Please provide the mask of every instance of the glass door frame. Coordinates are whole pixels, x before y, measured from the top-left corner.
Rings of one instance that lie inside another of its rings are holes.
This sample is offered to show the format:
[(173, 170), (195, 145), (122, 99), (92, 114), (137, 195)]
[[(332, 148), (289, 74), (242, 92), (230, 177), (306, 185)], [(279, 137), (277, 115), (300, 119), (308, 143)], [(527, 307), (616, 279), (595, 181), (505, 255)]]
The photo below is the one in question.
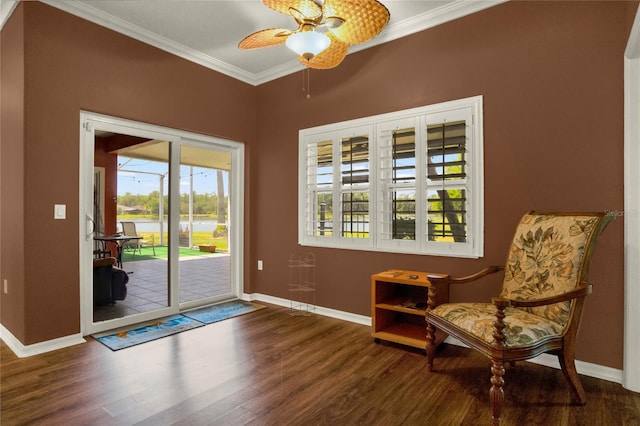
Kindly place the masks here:
[[(229, 251), (231, 258), (231, 297), (239, 298), (242, 294), (243, 272), (244, 206), (244, 144), (224, 139), (104, 115), (85, 111), (80, 111), (79, 200), (79, 237), (80, 309), (81, 330), (82, 336), (179, 313), (181, 308), (179, 298), (179, 261), (178, 232), (180, 216), (179, 211), (179, 202), (180, 148), (184, 145), (229, 151), (231, 155), (231, 170), (229, 178)], [(93, 217), (93, 181), (95, 134), (97, 130), (166, 141), (170, 143), (169, 162), (169, 194), (174, 194), (169, 196), (169, 235), (175, 235), (175, 238), (169, 238), (169, 273), (168, 280), (169, 302), (168, 307), (131, 316), (94, 323), (93, 318), (93, 288), (92, 255), (94, 223)]]
[[(180, 303), (180, 311), (187, 310), (200, 306), (217, 303), (222, 301), (229, 300), (231, 295), (235, 298), (240, 298), (242, 295), (233, 284), (233, 267), (230, 272), (231, 288), (231, 293), (210, 295), (199, 299), (193, 299)], [(178, 154), (179, 162), (178, 168), (184, 166), (182, 155), (184, 152), (181, 148), (186, 147), (204, 150), (213, 150), (231, 154), (232, 159), (233, 153), (230, 148), (218, 145), (214, 146), (198, 140), (184, 138), (179, 142), (172, 146), (181, 146)], [(233, 159), (232, 160), (231, 169), (228, 175), (228, 192), (229, 202), (227, 214), (229, 226), (233, 227), (233, 222), (232, 218), (235, 219), (232, 215), (235, 211), (234, 202), (235, 193), (233, 191), (235, 184)], [(236, 245), (231, 243), (231, 231), (229, 230), (228, 244), (230, 249)], [(181, 179), (178, 179), (178, 186), (181, 186)], [(182, 174), (179, 169), (180, 177), (185, 178)], [(179, 247), (176, 247), (176, 251), (179, 255)], [(179, 198), (183, 195), (179, 193)], [(233, 255), (231, 255), (231, 260), (233, 260)]]

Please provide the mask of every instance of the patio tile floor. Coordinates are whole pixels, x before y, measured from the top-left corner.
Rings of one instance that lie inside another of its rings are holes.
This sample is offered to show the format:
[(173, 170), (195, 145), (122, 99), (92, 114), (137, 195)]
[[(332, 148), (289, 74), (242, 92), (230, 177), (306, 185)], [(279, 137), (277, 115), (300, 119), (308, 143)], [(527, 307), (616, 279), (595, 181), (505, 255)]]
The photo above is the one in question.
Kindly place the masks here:
[[(168, 262), (163, 259), (155, 259), (123, 263), (123, 269), (129, 273), (129, 281), (127, 285), (127, 298), (123, 301), (117, 301), (112, 305), (94, 306), (94, 322), (102, 321), (159, 309), (168, 306), (168, 293), (167, 289), (168, 275), (167, 269)], [(180, 299), (181, 303), (224, 294), (231, 292), (230, 265), (230, 256), (224, 252), (204, 256), (186, 257), (180, 260)]]

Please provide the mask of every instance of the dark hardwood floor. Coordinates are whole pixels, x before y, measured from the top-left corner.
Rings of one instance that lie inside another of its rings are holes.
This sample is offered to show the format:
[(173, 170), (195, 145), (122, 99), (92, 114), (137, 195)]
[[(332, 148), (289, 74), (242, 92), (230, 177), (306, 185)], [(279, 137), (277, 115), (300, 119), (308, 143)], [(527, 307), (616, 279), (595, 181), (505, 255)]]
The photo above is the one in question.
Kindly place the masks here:
[[(436, 372), (429, 374), (426, 369), (426, 358), (420, 351), (373, 341), (368, 327), (316, 315), (309, 317), (290, 317), (285, 309), (269, 305), (266, 309), (116, 352), (88, 337), (88, 343), (24, 359), (17, 359), (3, 342), (0, 347), (1, 365), (1, 389), (0, 421), (2, 425), (238, 425), (477, 425), (490, 424), (488, 393), (490, 373), (487, 360), (471, 350), (449, 345), (441, 345), (435, 364)], [(568, 386), (559, 370), (523, 362), (507, 371), (503, 425), (640, 425), (640, 394), (625, 390), (618, 384), (582, 376), (588, 399), (587, 406), (572, 406)]]

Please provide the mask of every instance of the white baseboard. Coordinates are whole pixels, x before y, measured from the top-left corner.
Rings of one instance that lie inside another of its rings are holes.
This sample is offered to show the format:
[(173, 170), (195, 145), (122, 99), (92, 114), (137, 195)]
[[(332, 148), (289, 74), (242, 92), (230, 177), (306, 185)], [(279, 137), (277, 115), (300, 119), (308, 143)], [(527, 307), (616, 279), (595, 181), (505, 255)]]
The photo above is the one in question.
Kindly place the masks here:
[[(623, 373), (621, 370), (577, 360), (575, 362), (578, 373), (583, 375), (622, 384)], [(316, 307), (315, 313), (326, 316), (360, 324), (362, 325), (371, 326), (371, 318), (367, 316), (359, 315), (327, 308), (320, 307)], [(286, 307), (292, 306), (290, 300), (258, 293), (248, 294), (244, 293), (242, 297), (243, 300), (252, 301), (262, 301), (276, 305)], [(557, 357), (549, 354), (543, 354), (527, 361), (533, 363), (558, 369), (561, 368)], [(460, 341), (451, 337), (447, 337), (444, 342), (451, 344), (464, 347), (469, 347)]]
[(25, 345), (21, 342), (7, 329), (0, 323), (0, 338), (12, 351), (17, 357), (22, 358), (40, 354), (59, 349), (83, 343), (87, 342), (86, 341), (81, 334), (77, 334), (54, 339), (29, 345)]
[[(371, 326), (371, 317), (360, 315), (318, 306), (315, 306), (314, 312), (320, 315), (355, 323), (367, 326)], [(261, 301), (288, 308), (291, 308), (291, 300), (258, 293), (247, 294), (245, 293), (242, 297), (243, 300), (252, 301)]]

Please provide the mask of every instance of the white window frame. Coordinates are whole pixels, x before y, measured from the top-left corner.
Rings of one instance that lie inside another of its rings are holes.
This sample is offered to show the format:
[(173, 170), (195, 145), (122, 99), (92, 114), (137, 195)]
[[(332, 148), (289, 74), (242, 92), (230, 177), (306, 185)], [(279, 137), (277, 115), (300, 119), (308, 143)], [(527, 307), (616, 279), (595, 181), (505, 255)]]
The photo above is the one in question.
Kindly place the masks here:
[[(424, 184), (421, 178), (424, 174), (425, 155), (418, 147), (418, 141), (425, 138), (420, 116), (414, 117), (400, 117), (378, 123), (376, 127), (377, 132), (376, 147), (378, 158), (376, 171), (380, 178), (376, 181), (377, 185), (376, 221), (377, 225), (377, 246), (379, 250), (394, 252), (420, 252), (420, 236), (425, 234), (425, 227), (422, 223), (425, 219), (424, 208), (425, 204), (420, 202), (422, 198), (417, 195), (423, 192)], [(392, 172), (388, 150), (391, 148), (386, 143), (387, 135), (394, 131), (413, 127), (415, 134), (416, 147), (415, 152), (415, 186), (407, 185), (386, 183), (387, 177), (385, 173)], [(407, 240), (387, 238), (392, 232), (391, 216), (393, 212), (390, 195), (391, 190), (411, 189), (415, 191), (416, 199), (415, 240)]]
[[(338, 125), (324, 131), (320, 130), (301, 137), (305, 142), (300, 144), (299, 162), (299, 238), (306, 241), (306, 245), (324, 247), (340, 247), (358, 249), (373, 250), (373, 236), (370, 223), (369, 238), (354, 238), (342, 237), (342, 194), (348, 192), (369, 192), (369, 214), (371, 219), (372, 199), (372, 187), (375, 181), (375, 176), (371, 173), (373, 164), (371, 144), (373, 137), (373, 126), (349, 122), (349, 125), (343, 126)], [(327, 236), (310, 235), (311, 230), (305, 225), (314, 220), (317, 209), (315, 193), (311, 193), (313, 186), (308, 180), (315, 176), (309, 163), (308, 152), (313, 151), (313, 146), (328, 141), (332, 141), (333, 182), (332, 191), (333, 219), (332, 234)], [(343, 187), (341, 179), (341, 147), (343, 139), (367, 134), (369, 141), (369, 155), (370, 171), (368, 184), (359, 184), (352, 188)]]
[[(299, 168), (298, 241), (300, 245), (322, 247), (445, 256), (478, 258), (484, 256), (484, 192), (483, 153), (483, 96), (475, 96), (462, 99), (306, 129), (299, 130)], [(466, 121), (466, 178), (456, 183), (465, 188), (467, 201), (467, 229), (465, 242), (430, 242), (427, 235), (427, 190), (430, 184), (427, 179), (426, 154), (426, 126), (440, 120), (454, 121), (461, 117)], [(384, 239), (385, 226), (381, 216), (385, 214), (384, 191), (381, 181), (384, 158), (382, 143), (383, 132), (410, 127), (415, 128), (416, 164), (416, 209), (415, 240)], [(343, 191), (341, 181), (340, 147), (342, 139), (361, 134), (369, 134), (369, 238), (341, 237), (341, 196)], [(313, 171), (314, 164), (308, 156), (309, 152), (313, 152), (313, 145), (330, 139), (333, 144), (333, 232), (329, 235), (319, 236), (310, 227), (315, 213)]]

